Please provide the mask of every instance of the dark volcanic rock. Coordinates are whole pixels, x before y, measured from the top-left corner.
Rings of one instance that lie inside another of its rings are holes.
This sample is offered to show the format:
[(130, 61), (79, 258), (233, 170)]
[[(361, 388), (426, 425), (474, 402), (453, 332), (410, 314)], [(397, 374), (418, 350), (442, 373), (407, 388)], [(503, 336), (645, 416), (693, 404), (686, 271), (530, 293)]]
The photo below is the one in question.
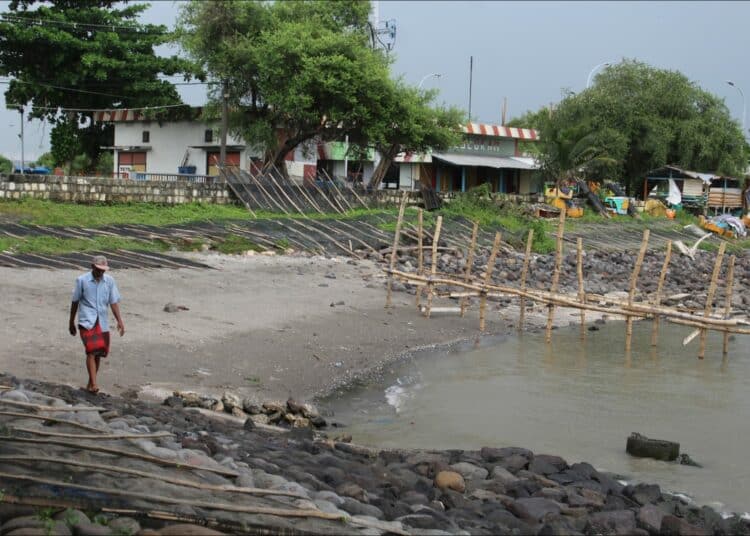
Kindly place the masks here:
[(671, 515), (667, 515), (662, 520), (660, 530), (660, 534), (667, 536), (709, 536), (709, 532), (703, 528), (690, 524), (685, 520)]
[(636, 524), (634, 512), (630, 510), (618, 510), (595, 513), (589, 516), (588, 523), (584, 532), (588, 534), (627, 535), (631, 534), (636, 527)]

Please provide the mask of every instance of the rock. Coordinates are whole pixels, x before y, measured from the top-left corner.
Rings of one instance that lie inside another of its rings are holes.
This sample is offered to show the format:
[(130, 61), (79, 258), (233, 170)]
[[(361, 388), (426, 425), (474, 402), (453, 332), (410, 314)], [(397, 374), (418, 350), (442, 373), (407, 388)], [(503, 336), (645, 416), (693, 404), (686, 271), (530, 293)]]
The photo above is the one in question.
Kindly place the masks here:
[(190, 309), (189, 308), (183, 305), (177, 305), (171, 302), (170, 302), (166, 304), (165, 305), (163, 309), (164, 312), (173, 313), (180, 311), (187, 311)]
[(325, 274), (324, 277), (330, 279), (336, 279), (336, 275), (332, 272), (329, 272)]
[(647, 437), (637, 433), (631, 433), (627, 440), (626, 451), (630, 455), (638, 457), (647, 457), (665, 461), (674, 461), (679, 456), (680, 444), (675, 442), (653, 439)]
[(522, 498), (515, 501), (508, 506), (509, 511), (521, 519), (539, 522), (545, 519), (548, 515), (561, 513), (559, 504), (554, 501), (548, 499), (536, 497), (531, 498)]
[(482, 480), (486, 479), (489, 473), (486, 469), (466, 462), (462, 462), (451, 465), (450, 468), (454, 471), (459, 473), (467, 480), (474, 480), (472, 479)]
[(498, 465), (493, 468), (491, 474), (491, 479), (501, 481), (504, 485), (519, 480), (518, 478), (505, 468), (502, 466)]
[(465, 492), (465, 482), (463, 476), (459, 473), (452, 471), (440, 471), (436, 476), (434, 480), (434, 485), (441, 490), (448, 489), (461, 493)]
[(650, 533), (655, 534), (659, 533), (661, 526), (662, 520), (665, 515), (664, 511), (654, 505), (648, 504), (639, 509), (636, 519), (638, 527), (642, 528)]
[(252, 400), (248, 399), (243, 399), (242, 409), (250, 415), (256, 415), (261, 413), (262, 411), (261, 407), (253, 402)]
[(702, 465), (694, 461), (688, 454), (684, 453), (678, 456), (678, 460), (681, 465), (686, 465), (695, 467), (702, 468)]
[(568, 490), (567, 494), (568, 498), (567, 502), (572, 507), (596, 507), (598, 508), (604, 506), (605, 502), (605, 496), (597, 491), (585, 488), (573, 488)]
[(534, 456), (534, 457), (529, 464), (528, 470), (534, 473), (541, 474), (546, 476), (551, 474), (558, 473), (568, 468), (567, 462), (562, 458), (558, 456), (546, 455), (542, 454)]
[(26, 516), (18, 517), (9, 520), (0, 526), (0, 534), (6, 534), (18, 529), (45, 529), (45, 522), (35, 515)]
[(244, 423), (243, 425), (243, 429), (248, 431), (256, 429), (256, 425), (252, 418), (247, 418)]
[(350, 497), (364, 503), (368, 502), (368, 497), (367, 493), (363, 488), (356, 484), (351, 482), (347, 482), (342, 484), (336, 488), (336, 492), (339, 496), (344, 497)]
[(136, 519), (128, 517), (120, 517), (111, 520), (108, 524), (113, 533), (123, 535), (128, 534), (135, 535), (142, 529), (139, 523)]
[(575, 528), (569, 520), (561, 516), (549, 516), (552, 518), (547, 520), (537, 533), (537, 536), (578, 536), (583, 534)]
[(275, 402), (266, 402), (262, 404), (263, 412), (269, 415), (278, 413), (285, 414), (286, 412), (286, 404), (282, 404)]
[(172, 395), (182, 399), (182, 402), (185, 407), (203, 407), (203, 399), (197, 393), (189, 392), (185, 392), (175, 391)]
[(18, 505), (7, 503), (0, 503), (0, 525), (8, 520), (19, 517), (31, 516), (36, 513), (36, 509), (32, 506)]
[(294, 415), (303, 415), (303, 405), (298, 403), (294, 399), (290, 398), (286, 401), (286, 405), (290, 413)]
[(709, 536), (709, 532), (703, 528), (691, 524), (681, 518), (671, 515), (665, 515), (662, 519), (660, 530), (660, 535), (671, 536)]
[(629, 510), (614, 510), (594, 513), (589, 516), (587, 527), (585, 533), (604, 534), (627, 535), (631, 534), (636, 527), (635, 516), (633, 511)]
[(248, 420), (252, 420), (255, 424), (260, 424), (265, 425), (269, 424), (269, 417), (266, 415), (261, 413), (259, 414), (251, 414)]
[(623, 491), (624, 495), (631, 498), (641, 506), (655, 502), (661, 498), (661, 491), (659, 486), (654, 484), (646, 484), (640, 483), (634, 486), (627, 486)]
[(223, 402), (218, 400), (213, 403), (213, 404), (210, 409), (216, 412), (224, 412), (225, 408)]
[(70, 526), (72, 526), (81, 523), (89, 523), (91, 522), (88, 516), (84, 513), (78, 510), (66, 509), (65, 511), (59, 512), (53, 516), (54, 520), (63, 522)]
[(237, 395), (233, 393), (229, 392), (224, 392), (222, 396), (221, 401), (223, 403), (224, 407), (227, 412), (231, 412), (235, 408), (242, 409), (243, 405), (242, 399)]
[(176, 524), (174, 525), (170, 525), (159, 530), (158, 533), (161, 536), (222, 536), (224, 533), (203, 526), (191, 524)]
[(347, 512), (352, 515), (360, 515), (369, 516), (381, 519), (384, 517), (383, 511), (373, 505), (363, 503), (350, 497), (343, 497), (343, 503), (339, 508)]
[(114, 533), (110, 527), (95, 523), (86, 522), (76, 524), (72, 527), (74, 536), (112, 536)]

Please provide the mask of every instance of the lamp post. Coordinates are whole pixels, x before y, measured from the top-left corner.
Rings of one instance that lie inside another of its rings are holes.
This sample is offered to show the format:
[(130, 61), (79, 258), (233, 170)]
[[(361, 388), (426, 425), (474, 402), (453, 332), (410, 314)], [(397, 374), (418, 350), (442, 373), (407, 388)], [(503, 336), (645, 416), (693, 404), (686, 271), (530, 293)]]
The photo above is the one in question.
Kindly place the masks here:
[(21, 115), (20, 127), (21, 153), (21, 174), (25, 174), (25, 165), (24, 142), (24, 107), (19, 105), (19, 111)]
[(586, 88), (589, 88), (591, 84), (592, 78), (594, 73), (600, 68), (612, 65), (615, 62), (611, 61), (607, 61), (599, 64), (593, 67), (590, 72), (587, 79)]
[(743, 92), (741, 88), (732, 81), (727, 79), (726, 83), (731, 86), (735, 88), (740, 94), (743, 100), (743, 106), (742, 125), (742, 129), (743, 133), (745, 132), (746, 128), (745, 129), (746, 121), (746, 100)]
[(422, 90), (421, 89), (423, 84), (428, 78), (439, 78), (443, 75), (440, 73), (432, 73), (428, 74), (423, 77), (418, 85), (418, 89)]

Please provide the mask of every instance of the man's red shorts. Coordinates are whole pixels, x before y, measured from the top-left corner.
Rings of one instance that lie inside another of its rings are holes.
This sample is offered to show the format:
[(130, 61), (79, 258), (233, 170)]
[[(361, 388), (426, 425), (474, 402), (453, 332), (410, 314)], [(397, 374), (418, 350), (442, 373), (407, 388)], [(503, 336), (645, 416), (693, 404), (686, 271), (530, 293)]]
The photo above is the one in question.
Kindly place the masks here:
[(102, 331), (98, 320), (92, 329), (86, 329), (79, 325), (80, 336), (85, 348), (86, 355), (92, 354), (98, 357), (107, 357), (110, 347), (110, 333)]

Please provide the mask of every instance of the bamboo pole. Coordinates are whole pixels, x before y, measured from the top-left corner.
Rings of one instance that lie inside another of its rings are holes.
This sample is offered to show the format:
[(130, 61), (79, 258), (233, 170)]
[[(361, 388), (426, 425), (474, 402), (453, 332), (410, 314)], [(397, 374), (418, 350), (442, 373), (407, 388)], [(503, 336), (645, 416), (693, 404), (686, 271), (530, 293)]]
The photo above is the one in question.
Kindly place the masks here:
[[(585, 303), (585, 290), (583, 272), (583, 241), (581, 237), (577, 237), (577, 274), (579, 291), (578, 292), (578, 298), (581, 303)], [(580, 311), (580, 336), (581, 340), (585, 340), (586, 335), (585, 318), (585, 309), (581, 308)]]
[(750, 335), (750, 329), (746, 328), (740, 328), (732, 325), (722, 326), (710, 326), (708, 327), (704, 324), (698, 322), (677, 318), (668, 318), (667, 320), (672, 323), (700, 328), (696, 331), (700, 332), (701, 329), (708, 329), (719, 332), (730, 334)]
[[(417, 248), (418, 254), (418, 261), (417, 272), (420, 276), (424, 274), (424, 267), (423, 222), (423, 208), (418, 208), (418, 230), (417, 234), (418, 242)], [(418, 287), (416, 291), (415, 303), (418, 310), (420, 309), (421, 296), (422, 292), (422, 287)]]
[[(566, 212), (564, 206), (560, 211), (560, 215), (556, 240), (556, 251), (555, 262), (550, 292), (555, 294), (558, 288), (563, 252), (563, 241)], [(548, 314), (546, 329), (545, 340), (549, 345), (551, 338), (554, 316), (555, 305), (550, 303)]]
[[(520, 283), (521, 290), (526, 290), (526, 284), (527, 276), (531, 255), (534, 233), (534, 229), (530, 228), (528, 234), (526, 243), (526, 247)], [(525, 317), (526, 299), (523, 295), (520, 299), (519, 323), (518, 327), (519, 331), (523, 330)]]
[[(660, 274), (657, 287), (654, 304), (657, 306), (661, 306), (662, 293), (665, 282), (669, 264), (671, 259), (672, 244), (671, 240), (667, 242), (665, 259)], [(659, 315), (654, 315), (651, 342), (651, 346), (653, 347), (657, 346), (659, 330)]]
[(39, 411), (52, 412), (69, 412), (92, 411), (106, 411), (106, 408), (95, 406), (47, 406), (30, 403), (15, 401), (3, 398), (0, 398), (0, 404), (10, 405), (18, 407), (22, 407)]
[[(651, 230), (647, 229), (643, 233), (643, 237), (641, 245), (630, 280), (628, 298), (628, 305), (632, 305), (634, 300), (637, 284), (637, 282), (647, 249)], [(626, 318), (626, 328), (625, 351), (630, 352), (632, 343), (633, 321), (633, 317), (629, 315)]]
[(206, 471), (233, 478), (240, 476), (236, 472), (223, 468), (217, 468), (202, 466), (165, 459), (120, 448), (88, 444), (62, 440), (50, 439), (40, 439), (16, 437), (12, 436), (3, 436), (1, 441), (8, 441), (45, 446), (52, 445), (93, 452), (97, 452), (136, 459), (164, 466), (173, 467), (186, 470)]
[[(492, 280), (492, 275), (494, 271), (496, 258), (498, 253), (501, 241), (501, 232), (496, 232), (492, 250), (485, 269), (484, 282), (485, 286), (489, 284)], [(480, 300), (480, 332), (484, 332), (485, 329), (487, 298), (487, 293), (483, 290)]]
[(163, 481), (175, 485), (205, 490), (237, 493), (255, 495), (267, 495), (284, 496), (298, 498), (306, 498), (306, 496), (292, 492), (261, 488), (241, 487), (230, 485), (221, 485), (207, 484), (184, 479), (160, 475), (156, 473), (137, 470), (106, 464), (99, 464), (49, 456), (28, 456), (0, 455), (0, 461), (19, 462), (49, 463), (67, 465), (100, 471), (124, 474)]
[[(477, 238), (479, 229), (479, 224), (476, 220), (473, 225), (469, 248), (467, 252), (466, 263), (466, 267), (464, 281), (468, 282), (471, 278), (471, 273), (473, 265)], [(460, 302), (460, 316), (464, 318), (468, 299), (464, 297)]]
[(91, 426), (73, 421), (35, 414), (6, 411), (0, 411), (0, 415), (17, 417), (27, 419), (43, 420), (42, 421), (68, 425), (80, 428), (89, 431), (94, 432), (107, 433), (107, 431)]
[[(726, 242), (722, 241), (719, 248), (715, 262), (713, 271), (707, 295), (705, 308), (704, 317), (708, 317), (711, 313), (713, 308), (713, 302), (717, 286), (717, 282), (726, 248)], [(707, 332), (704, 328), (700, 335), (699, 359), (703, 359), (705, 355), (705, 351)]]
[[(399, 209), (393, 243), (389, 267), (393, 270), (395, 266), (400, 235), (404, 214), (406, 202), (406, 196), (402, 194), (402, 197)], [(387, 289), (386, 308), (392, 307), (392, 288), (393, 278), (389, 276), (388, 280)]]
[(58, 487), (100, 493), (105, 495), (125, 497), (163, 503), (184, 505), (193, 507), (252, 514), (265, 514), (283, 517), (308, 517), (333, 520), (341, 520), (340, 514), (330, 514), (318, 510), (304, 509), (293, 510), (268, 507), (260, 507), (246, 506), (238, 504), (215, 503), (204, 501), (178, 498), (111, 488), (106, 488), (77, 484), (56, 480), (10, 473), (0, 472), (0, 477), (9, 480), (18, 480)]
[[(727, 276), (727, 281), (725, 301), (725, 308), (724, 314), (727, 319), (731, 314), (731, 309), (733, 293), (734, 275), (734, 270), (736, 258), (733, 254), (729, 260)], [(723, 356), (727, 356), (728, 350), (729, 334), (725, 332), (723, 338)]]
[(437, 218), (435, 230), (433, 236), (431, 259), (431, 275), (428, 281), (427, 305), (425, 311), (425, 317), (430, 318), (432, 306), (432, 302), (434, 297), (434, 285), (432, 281), (435, 277), (437, 273), (437, 266), (438, 262), (437, 255), (437, 251), (442, 224), (442, 216), (438, 216)]
[(33, 434), (50, 437), (70, 438), (75, 439), (100, 440), (131, 439), (145, 439), (167, 437), (173, 436), (174, 434), (164, 431), (152, 433), (136, 434), (131, 433), (111, 434), (73, 434), (52, 432), (22, 427), (10, 427), (13, 431)]

